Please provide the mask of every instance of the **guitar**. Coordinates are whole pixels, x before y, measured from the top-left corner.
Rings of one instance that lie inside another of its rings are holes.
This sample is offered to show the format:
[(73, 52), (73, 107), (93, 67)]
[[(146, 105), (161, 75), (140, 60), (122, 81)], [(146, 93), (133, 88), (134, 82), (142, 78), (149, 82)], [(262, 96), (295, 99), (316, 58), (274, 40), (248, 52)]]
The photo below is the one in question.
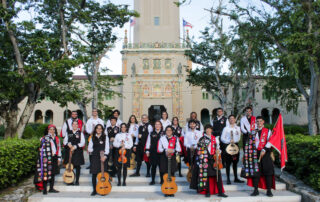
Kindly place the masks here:
[(231, 131), (231, 143), (227, 146), (226, 151), (228, 154), (232, 156), (238, 154), (239, 152), (239, 148), (234, 142), (233, 131)]
[[(109, 174), (106, 172), (104, 172), (104, 163), (105, 162), (101, 161), (101, 171), (97, 176), (98, 181), (96, 187), (96, 192), (100, 195), (106, 195), (110, 193), (112, 188), (112, 186), (110, 182)], [(101, 151), (100, 153), (100, 157), (103, 158), (104, 156), (104, 151)]]
[(193, 162), (194, 151), (194, 147), (193, 146), (190, 148), (191, 152), (191, 159), (190, 157), (191, 161), (190, 163), (189, 161), (189, 166), (187, 175), (186, 177), (188, 182), (190, 183), (192, 178), (192, 174)]
[(162, 184), (161, 189), (162, 193), (166, 195), (171, 195), (175, 194), (178, 190), (178, 189), (177, 185), (175, 181), (175, 177), (172, 177), (171, 174), (171, 158), (172, 158), (171, 154), (169, 154), (168, 159), (168, 173), (164, 174), (163, 179), (164, 179), (164, 183)]
[(73, 151), (70, 149), (68, 164), (67, 163), (65, 171), (63, 175), (63, 179), (66, 184), (70, 184), (74, 182), (75, 178), (75, 175), (73, 169), (74, 167), (72, 163), (71, 162)]

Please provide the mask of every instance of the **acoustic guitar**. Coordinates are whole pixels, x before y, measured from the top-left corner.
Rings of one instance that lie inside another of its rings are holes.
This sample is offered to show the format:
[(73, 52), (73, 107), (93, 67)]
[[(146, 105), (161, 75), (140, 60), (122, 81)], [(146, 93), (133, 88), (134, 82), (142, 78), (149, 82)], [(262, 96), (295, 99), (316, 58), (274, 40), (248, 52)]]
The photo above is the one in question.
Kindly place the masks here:
[(172, 177), (171, 174), (171, 157), (172, 159), (171, 153), (168, 157), (168, 173), (164, 174), (163, 179), (164, 179), (164, 183), (162, 184), (161, 189), (162, 193), (166, 195), (171, 195), (175, 194), (178, 190), (178, 187), (175, 181), (175, 177)]
[(66, 184), (70, 184), (74, 182), (75, 178), (75, 175), (73, 170), (74, 168), (73, 164), (71, 162), (73, 151), (70, 149), (68, 164), (67, 163), (65, 171), (63, 175), (63, 179)]
[[(96, 187), (96, 192), (100, 195), (106, 195), (110, 193), (112, 188), (112, 186), (110, 182), (110, 178), (108, 173), (106, 172), (104, 172), (104, 163), (105, 162), (101, 161), (101, 171), (97, 176), (98, 181)], [(104, 151), (101, 151), (100, 153), (100, 157), (103, 158), (104, 156)]]
[(187, 176), (186, 177), (188, 182), (190, 183), (192, 178), (192, 174), (193, 162), (194, 151), (194, 147), (192, 146), (190, 150), (191, 150), (191, 162), (189, 162), (189, 166)]

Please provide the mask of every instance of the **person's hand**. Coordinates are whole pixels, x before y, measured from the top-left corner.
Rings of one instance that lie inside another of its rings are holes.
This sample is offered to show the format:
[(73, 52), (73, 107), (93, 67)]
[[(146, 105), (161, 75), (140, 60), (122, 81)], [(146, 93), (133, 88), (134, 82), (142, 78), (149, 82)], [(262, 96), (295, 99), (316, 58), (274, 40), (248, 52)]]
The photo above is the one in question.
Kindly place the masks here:
[(142, 136), (142, 134), (139, 134), (138, 136), (139, 140)]
[(263, 150), (262, 150), (260, 154), (261, 158), (262, 159), (266, 152)]
[(134, 146), (133, 151), (136, 152), (136, 147), (135, 148)]
[(148, 153), (147, 151), (146, 156), (149, 157), (150, 155), (149, 151)]
[(72, 148), (72, 144), (70, 143), (68, 143), (68, 146), (71, 150)]
[(58, 166), (62, 165), (61, 164), (61, 160), (59, 158), (58, 160)]
[(104, 162), (105, 162), (106, 158), (106, 156), (102, 156), (104, 157), (101, 157), (101, 161)]
[(168, 149), (168, 153), (171, 154), (175, 151), (172, 149)]
[(112, 143), (114, 141), (114, 137), (111, 137), (110, 140)]

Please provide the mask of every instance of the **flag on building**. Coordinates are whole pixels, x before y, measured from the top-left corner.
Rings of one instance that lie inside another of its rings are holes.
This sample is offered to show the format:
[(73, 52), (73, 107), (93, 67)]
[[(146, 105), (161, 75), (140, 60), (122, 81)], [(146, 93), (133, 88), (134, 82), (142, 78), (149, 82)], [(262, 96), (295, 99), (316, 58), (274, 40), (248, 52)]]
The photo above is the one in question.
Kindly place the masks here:
[(276, 124), (273, 130), (273, 133), (271, 137), (270, 138), (269, 142), (272, 146), (275, 149), (279, 152), (280, 156), (281, 165), (281, 169), (282, 171), (284, 167), (285, 169), (285, 164), (288, 159), (287, 152), (287, 147), (286, 142), (283, 125), (283, 121), (282, 114), (280, 113)]
[(130, 18), (130, 26), (134, 26), (136, 23), (136, 19), (134, 18)]
[(188, 22), (183, 19), (183, 27), (188, 27), (193, 28), (193, 25), (192, 24)]

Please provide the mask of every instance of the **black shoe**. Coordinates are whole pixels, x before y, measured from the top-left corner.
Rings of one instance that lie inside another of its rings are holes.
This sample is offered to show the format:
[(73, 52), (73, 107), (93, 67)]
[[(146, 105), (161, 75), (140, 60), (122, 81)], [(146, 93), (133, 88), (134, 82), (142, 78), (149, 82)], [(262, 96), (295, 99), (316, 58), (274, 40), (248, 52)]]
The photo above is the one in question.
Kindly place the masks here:
[(205, 196), (206, 197), (210, 197), (211, 193), (210, 195), (210, 192), (207, 192)]
[(75, 186), (79, 186), (79, 182), (75, 182), (74, 186), (75, 184)]
[(244, 181), (240, 180), (237, 178), (233, 181), (236, 183), (244, 183)]
[(85, 169), (90, 169), (90, 164), (89, 166)]
[(150, 185), (154, 185), (156, 183), (153, 181), (148, 184)]
[(141, 175), (139, 173), (135, 173), (129, 176), (132, 177), (137, 177)]
[(150, 173), (147, 173), (146, 177), (151, 177)]
[(73, 186), (74, 184), (75, 183), (71, 183), (67, 184), (67, 186)]
[(256, 188), (250, 196), (258, 196), (259, 194), (259, 192)]
[(117, 186), (121, 186), (121, 182), (118, 182)]
[(168, 196), (170, 197), (174, 197), (174, 194), (170, 195)]
[(43, 190), (43, 195), (47, 195), (47, 190)]
[(227, 184), (230, 185), (231, 183), (231, 181), (229, 180), (227, 180)]
[(54, 189), (50, 189), (49, 192), (50, 193), (58, 193), (60, 192)]
[(184, 176), (180, 173), (179, 172), (179, 177), (183, 177)]
[(123, 181), (122, 186), (126, 186), (126, 182), (124, 182)]
[(94, 191), (91, 193), (91, 196), (95, 196), (97, 193), (98, 192)]
[(266, 196), (267, 195), (269, 197), (273, 197), (273, 195), (271, 191), (272, 190), (267, 190)]
[(167, 197), (170, 196), (166, 194), (163, 196)]
[(225, 197), (223, 198), (229, 197), (227, 195), (223, 193), (219, 193), (218, 196), (221, 197)]
[(113, 173), (114, 174), (109, 175), (112, 177), (115, 177), (117, 175)]
[(164, 182), (165, 181), (161, 181), (160, 184), (162, 185)]

